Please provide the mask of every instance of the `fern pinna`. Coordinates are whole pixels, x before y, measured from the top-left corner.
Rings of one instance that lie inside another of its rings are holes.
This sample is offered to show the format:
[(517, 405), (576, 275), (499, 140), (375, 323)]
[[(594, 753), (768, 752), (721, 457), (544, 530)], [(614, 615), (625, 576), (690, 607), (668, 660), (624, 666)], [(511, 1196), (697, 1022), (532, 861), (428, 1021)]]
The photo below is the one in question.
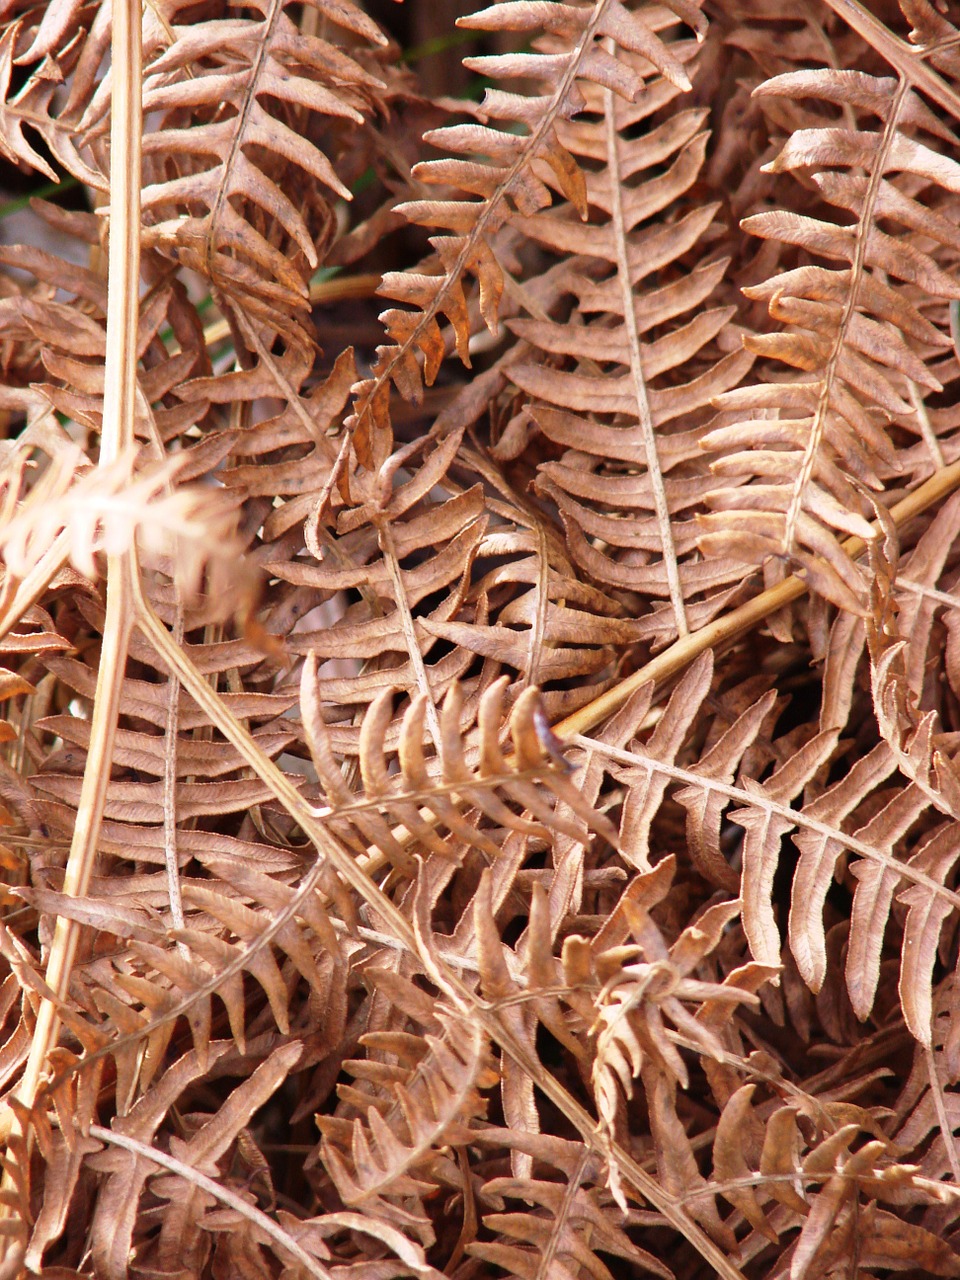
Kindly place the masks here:
[(30, 5), (0, 5), (2, 182), (33, 197), (1, 206), (12, 232), (0, 248), (1, 454), (0, 1065), (2, 1276), (382, 1277), (802, 1280), (807, 1276), (960, 1275), (958, 604), (958, 63), (956, 14), (934, 1), (507, 0), (487, 5), (280, 0)]

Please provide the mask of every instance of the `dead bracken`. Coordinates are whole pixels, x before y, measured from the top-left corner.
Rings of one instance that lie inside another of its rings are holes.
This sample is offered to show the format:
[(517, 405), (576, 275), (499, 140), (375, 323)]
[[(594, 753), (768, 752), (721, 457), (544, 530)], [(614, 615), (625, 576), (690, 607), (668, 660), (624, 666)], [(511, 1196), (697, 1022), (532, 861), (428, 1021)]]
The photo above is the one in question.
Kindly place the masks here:
[(467, 13), (463, 0), (112, 0), (0, 4), (0, 413), (0, 1136), (0, 1279), (327, 1280), (621, 1280), (836, 1280), (960, 1275), (960, 590), (960, 19), (942, 0), (503, 0)]

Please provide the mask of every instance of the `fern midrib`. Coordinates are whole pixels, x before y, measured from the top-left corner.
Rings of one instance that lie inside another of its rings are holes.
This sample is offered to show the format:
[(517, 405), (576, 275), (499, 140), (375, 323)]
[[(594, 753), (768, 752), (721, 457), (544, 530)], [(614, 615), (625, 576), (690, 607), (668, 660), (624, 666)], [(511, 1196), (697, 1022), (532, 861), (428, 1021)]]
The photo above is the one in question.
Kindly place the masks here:
[(846, 345), (848, 327), (857, 307), (869, 239), (874, 223), (874, 210), (885, 170), (885, 163), (896, 136), (900, 113), (909, 88), (907, 80), (901, 77), (896, 94), (886, 118), (882, 141), (876, 156), (876, 161), (870, 173), (856, 232), (854, 252), (851, 262), (850, 286), (838, 326), (836, 337), (822, 377), (819, 397), (810, 435), (793, 489), (791, 500), (786, 516), (782, 546), (785, 553), (790, 554), (798, 542), (797, 528), (802, 512), (807, 487), (811, 482), (826, 430), (834, 381), (838, 376), (838, 364)]
[(922, 871), (899, 861), (893, 856), (805, 813), (760, 794), (717, 781), (691, 770), (623, 750), (587, 736), (578, 734), (568, 739), (571, 743), (632, 768), (642, 768), (652, 775), (661, 774), (677, 782), (721, 795), (747, 808), (773, 815), (824, 838), (833, 841), (909, 881), (926, 889), (933, 895), (946, 901), (960, 912), (960, 893), (951, 890)]
[(227, 155), (220, 162), (223, 178), (217, 185), (216, 196), (211, 212), (207, 231), (204, 237), (203, 260), (204, 271), (209, 279), (216, 280), (213, 261), (223, 207), (229, 197), (236, 157), (240, 151), (250, 114), (256, 101), (257, 88), (263, 66), (270, 60), (275, 26), (278, 15), (282, 15), (286, 0), (272, 0), (264, 24), (264, 31), (257, 44), (256, 56), (245, 78), (247, 81), (241, 107), (238, 112)]
[[(670, 600), (673, 608), (678, 637), (685, 637), (689, 631), (669, 508), (656, 443), (653, 420), (643, 368), (640, 337), (636, 321), (622, 194), (620, 142), (616, 119), (616, 99), (612, 90), (606, 87), (603, 91), (605, 137), (611, 197), (611, 220), (621, 298), (638, 419), (646, 454), (647, 467), (659, 529)], [(609, 38), (606, 42), (612, 53), (613, 41)]]

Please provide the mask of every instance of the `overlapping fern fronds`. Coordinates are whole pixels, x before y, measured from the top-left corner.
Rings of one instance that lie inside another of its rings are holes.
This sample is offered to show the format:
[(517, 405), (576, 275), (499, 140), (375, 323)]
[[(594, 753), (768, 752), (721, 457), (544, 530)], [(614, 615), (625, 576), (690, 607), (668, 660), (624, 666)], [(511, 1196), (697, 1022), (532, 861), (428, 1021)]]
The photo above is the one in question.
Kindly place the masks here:
[[(23, 216), (32, 244), (0, 249), (0, 698), (0, 1109), (3, 1275), (421, 1277), (599, 1280), (634, 1274), (752, 1280), (891, 1273), (960, 1276), (958, 893), (960, 762), (958, 338), (960, 31), (947, 5), (761, 0), (503, 0), (470, 13), (444, 0), (391, 12), (359, 0), (66, 3), (4, 6), (0, 18), (0, 154), (45, 180), (70, 176), (76, 206), (36, 199)], [(417, 73), (442, 58), (450, 92), (427, 102)]]

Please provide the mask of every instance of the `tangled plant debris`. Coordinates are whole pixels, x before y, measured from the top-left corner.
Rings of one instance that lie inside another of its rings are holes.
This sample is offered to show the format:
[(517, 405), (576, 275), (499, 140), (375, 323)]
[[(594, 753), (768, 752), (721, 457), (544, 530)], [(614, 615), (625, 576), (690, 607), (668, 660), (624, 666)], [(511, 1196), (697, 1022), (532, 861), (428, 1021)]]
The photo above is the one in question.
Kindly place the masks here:
[(29, 199), (22, 244), (0, 246), (0, 558), (0, 862), (1, 1277), (280, 1277), (755, 1280), (960, 1276), (960, 591), (960, 20), (939, 0), (504, 0), (465, 14), (454, 0), (393, 6), (344, 0), (8, 1), (0, 6), (0, 154)]

